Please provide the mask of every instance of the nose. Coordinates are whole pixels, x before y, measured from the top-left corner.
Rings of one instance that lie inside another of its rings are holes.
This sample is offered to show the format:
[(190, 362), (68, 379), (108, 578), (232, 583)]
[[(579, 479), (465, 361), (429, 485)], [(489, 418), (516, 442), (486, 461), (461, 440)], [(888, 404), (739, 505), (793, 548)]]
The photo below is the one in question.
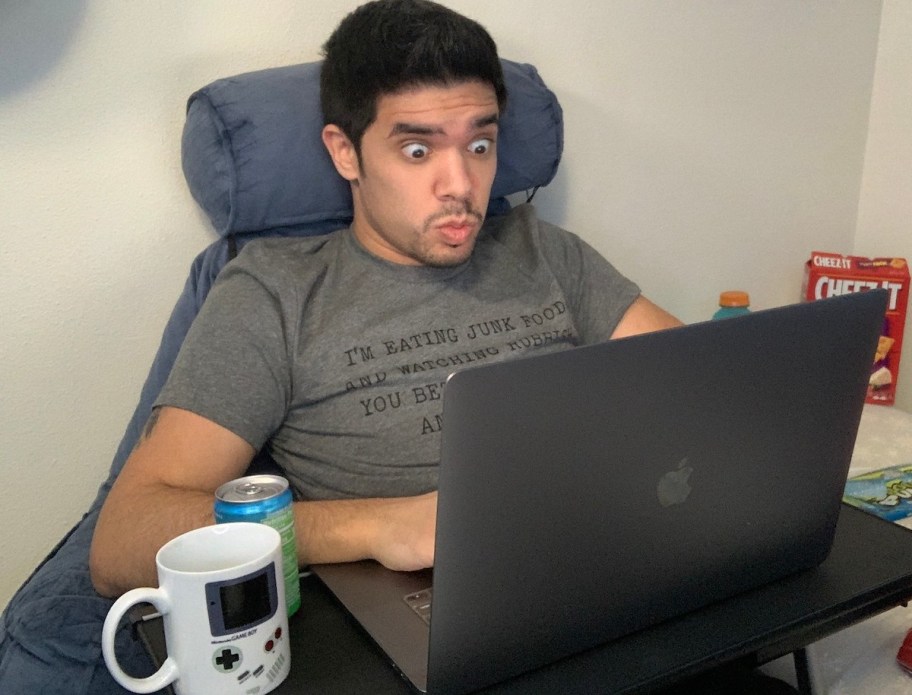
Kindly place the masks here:
[(473, 188), (473, 176), (470, 165), (464, 153), (456, 149), (446, 152), (445, 156), (440, 158), (440, 167), (437, 177), (437, 194), (439, 198), (460, 200), (468, 197)]

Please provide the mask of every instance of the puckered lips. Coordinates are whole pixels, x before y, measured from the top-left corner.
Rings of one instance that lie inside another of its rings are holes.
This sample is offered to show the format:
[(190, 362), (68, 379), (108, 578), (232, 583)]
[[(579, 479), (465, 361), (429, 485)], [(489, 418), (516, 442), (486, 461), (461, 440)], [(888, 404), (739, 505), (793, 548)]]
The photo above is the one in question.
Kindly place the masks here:
[(441, 240), (448, 245), (455, 247), (465, 244), (474, 234), (480, 224), (472, 217), (450, 217), (437, 222), (433, 226), (434, 231), (438, 234)]

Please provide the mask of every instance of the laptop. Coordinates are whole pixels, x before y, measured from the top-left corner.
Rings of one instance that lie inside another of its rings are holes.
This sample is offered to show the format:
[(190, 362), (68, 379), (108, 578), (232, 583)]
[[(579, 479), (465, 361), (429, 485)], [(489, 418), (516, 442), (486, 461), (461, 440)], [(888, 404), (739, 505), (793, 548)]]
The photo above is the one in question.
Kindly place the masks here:
[(312, 567), (314, 571), (417, 689), (433, 694), (471, 692), (822, 563), (830, 550), (878, 336), (883, 324), (887, 293), (878, 290), (769, 310), (545, 355), (464, 369), (450, 376), (445, 388), (434, 571), (394, 573), (371, 561)]

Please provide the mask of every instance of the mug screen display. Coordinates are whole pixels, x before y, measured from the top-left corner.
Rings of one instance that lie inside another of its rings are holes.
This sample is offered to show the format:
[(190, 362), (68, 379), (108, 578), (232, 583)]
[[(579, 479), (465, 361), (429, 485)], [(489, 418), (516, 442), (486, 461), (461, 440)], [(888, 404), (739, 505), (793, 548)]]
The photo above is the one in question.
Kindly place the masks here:
[(275, 564), (271, 562), (263, 568), (242, 577), (208, 583), (205, 586), (205, 590), (211, 635), (215, 637), (227, 635), (251, 628), (268, 620), (274, 615), (278, 607), (278, 599)]
[(266, 573), (262, 573), (250, 579), (236, 584), (221, 586), (219, 591), (224, 628), (229, 631), (233, 631), (243, 626), (258, 622), (263, 619), (269, 617), (271, 613), (268, 578)]

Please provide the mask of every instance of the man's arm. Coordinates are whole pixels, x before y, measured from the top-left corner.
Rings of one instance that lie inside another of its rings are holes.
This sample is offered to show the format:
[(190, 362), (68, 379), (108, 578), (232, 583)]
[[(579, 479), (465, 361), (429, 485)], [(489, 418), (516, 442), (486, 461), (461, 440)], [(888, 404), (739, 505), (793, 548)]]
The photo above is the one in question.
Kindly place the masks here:
[[(112, 597), (134, 587), (158, 585), (154, 556), (163, 544), (186, 531), (213, 523), (214, 492), (221, 484), (243, 475), (255, 451), (244, 439), (209, 420), (185, 410), (167, 407), (155, 410), (135, 450), (131, 454), (107, 498), (99, 517), (90, 553), (90, 572), (97, 592)], [(432, 566), (436, 507), (436, 492), (419, 497), (294, 503), (299, 559), (302, 563), (375, 559), (395, 569), (415, 569)]]
[(619, 338), (681, 326), (682, 322), (644, 297), (640, 295), (627, 310), (616, 327), (612, 335), (612, 339)]
[(114, 596), (137, 586), (158, 586), (154, 557), (158, 549), (166, 542), (186, 531), (214, 523), (213, 509), (214, 491), (220, 484), (243, 474), (254, 453), (249, 444), (211, 421), (189, 412), (167, 407), (154, 410), (138, 443), (115, 482), (102, 508), (92, 542), (89, 561), (92, 580), (96, 590), (103, 595)]

